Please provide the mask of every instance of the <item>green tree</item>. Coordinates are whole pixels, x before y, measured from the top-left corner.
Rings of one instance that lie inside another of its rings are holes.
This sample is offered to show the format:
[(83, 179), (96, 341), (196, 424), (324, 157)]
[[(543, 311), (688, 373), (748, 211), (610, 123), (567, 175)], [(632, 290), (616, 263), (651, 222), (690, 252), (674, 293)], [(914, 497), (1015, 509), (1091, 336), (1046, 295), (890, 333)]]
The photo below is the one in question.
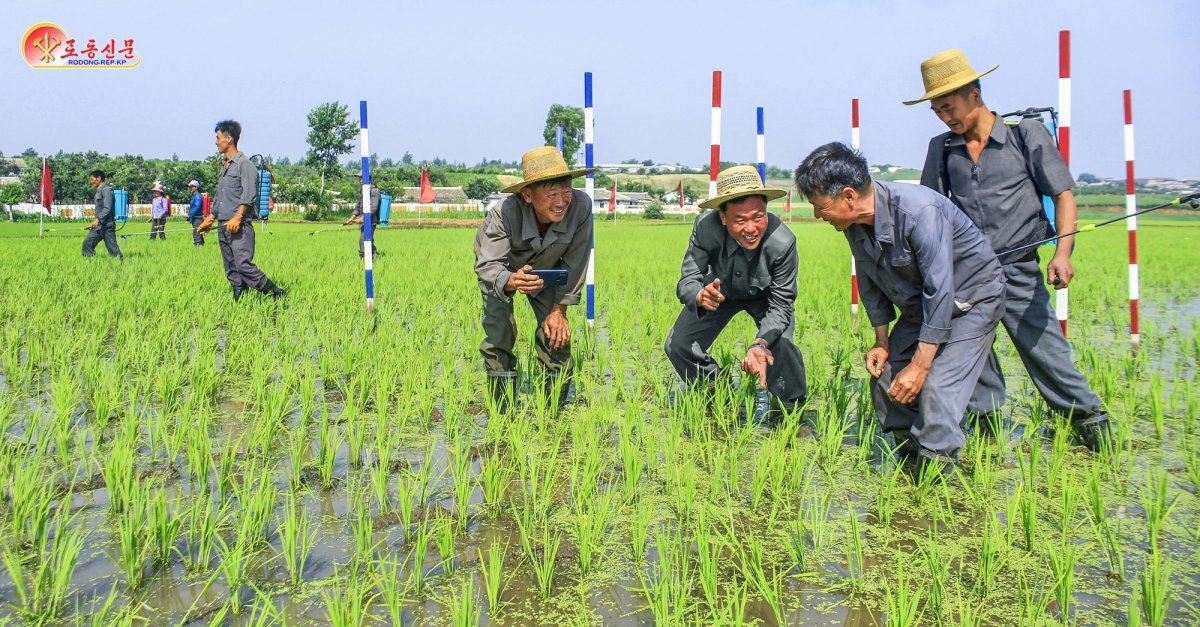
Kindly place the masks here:
[(658, 202), (651, 202), (643, 212), (643, 219), (647, 219), (660, 220), (664, 219), (663, 206)]
[(556, 136), (556, 128), (560, 126), (563, 128), (563, 155), (569, 166), (575, 166), (575, 157), (583, 140), (583, 131), (584, 117), (582, 108), (558, 104), (552, 104), (548, 112), (543, 135), (546, 145), (555, 146)]
[(30, 147), (24, 150), (21, 154), (22, 157), (33, 158), (38, 158), (38, 153), (34, 148)]
[(495, 178), (479, 176), (474, 178), (464, 186), (464, 191), (469, 198), (476, 199), (482, 199), (493, 193), (498, 192), (502, 186)]
[(23, 186), (19, 183), (9, 183), (0, 187), (0, 204), (3, 204), (8, 214), (9, 222), (13, 221), (13, 217), (11, 205), (17, 204), (23, 201), (25, 197)]
[(306, 138), (310, 148), (303, 162), (318, 169), (321, 179), (320, 194), (324, 196), (326, 176), (337, 176), (339, 172), (338, 160), (340, 156), (350, 153), (352, 149), (351, 141), (358, 132), (356, 125), (351, 121), (347, 105), (337, 102), (330, 102), (319, 105), (307, 114), (307, 118), (310, 130)]

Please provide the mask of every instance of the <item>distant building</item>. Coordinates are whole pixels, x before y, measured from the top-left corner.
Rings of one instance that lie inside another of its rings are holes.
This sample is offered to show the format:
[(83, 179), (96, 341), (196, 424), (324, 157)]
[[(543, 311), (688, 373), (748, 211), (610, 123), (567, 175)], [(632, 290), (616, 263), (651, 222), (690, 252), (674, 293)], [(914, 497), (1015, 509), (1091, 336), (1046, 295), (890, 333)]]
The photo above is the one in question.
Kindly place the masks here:
[[(468, 197), (461, 186), (453, 187), (433, 187), (436, 197), (435, 202), (452, 203), (465, 203), (471, 201)], [(399, 202), (416, 202), (420, 194), (420, 187), (404, 187)]]

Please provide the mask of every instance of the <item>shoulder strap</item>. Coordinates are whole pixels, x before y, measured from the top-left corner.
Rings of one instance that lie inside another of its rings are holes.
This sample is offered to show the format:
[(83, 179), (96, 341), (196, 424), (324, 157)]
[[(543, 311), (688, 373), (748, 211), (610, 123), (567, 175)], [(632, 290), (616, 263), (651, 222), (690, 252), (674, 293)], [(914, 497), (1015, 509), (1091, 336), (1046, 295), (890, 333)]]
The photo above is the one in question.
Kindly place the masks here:
[(1042, 196), (1046, 195), (1040, 189), (1037, 178), (1034, 176), (1026, 149), (1026, 145), (1023, 131), (1020, 126), (1020, 120), (1015, 124), (1004, 123), (1010, 129), (1010, 136), (1014, 138), (1014, 141), (1023, 158), (1023, 162), (1028, 176), (1033, 184), (1037, 193)]
[(945, 196), (952, 197), (952, 193), (948, 171), (948, 157), (950, 149), (951, 136), (947, 136), (944, 142), (942, 151), (941, 168), (939, 173)]

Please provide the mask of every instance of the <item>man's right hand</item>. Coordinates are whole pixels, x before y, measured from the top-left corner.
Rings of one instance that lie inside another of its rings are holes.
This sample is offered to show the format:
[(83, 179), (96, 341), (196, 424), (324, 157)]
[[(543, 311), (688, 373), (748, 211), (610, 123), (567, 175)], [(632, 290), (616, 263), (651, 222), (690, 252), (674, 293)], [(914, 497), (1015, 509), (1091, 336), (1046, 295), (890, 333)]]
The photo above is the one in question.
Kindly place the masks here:
[(525, 265), (509, 276), (505, 286), (505, 292), (511, 292), (516, 291), (526, 295), (536, 292), (543, 288), (543, 281), (540, 277), (528, 273), (533, 267), (529, 265)]
[(99, 227), (99, 223), (98, 219), (94, 219), (89, 225), (88, 227), (85, 227), (89, 230), (93, 230)]
[(196, 228), (197, 231), (201, 233), (205, 233), (211, 229), (214, 222), (215, 221), (211, 215), (203, 220)]
[(697, 293), (696, 300), (697, 306), (710, 311), (715, 311), (726, 298), (720, 293), (720, 280), (719, 278), (705, 286)]
[(883, 346), (876, 345), (869, 350), (864, 356), (866, 368), (871, 376), (877, 378), (881, 376), (889, 355), (888, 348)]

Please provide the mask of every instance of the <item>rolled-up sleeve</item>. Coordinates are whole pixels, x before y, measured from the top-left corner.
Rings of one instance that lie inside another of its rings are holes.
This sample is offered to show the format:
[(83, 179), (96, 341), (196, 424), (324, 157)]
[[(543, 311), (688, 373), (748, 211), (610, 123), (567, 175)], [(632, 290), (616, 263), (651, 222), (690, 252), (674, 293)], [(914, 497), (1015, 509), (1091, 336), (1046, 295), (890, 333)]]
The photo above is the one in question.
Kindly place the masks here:
[(873, 327), (889, 325), (896, 317), (895, 308), (892, 303), (867, 272), (858, 272), (858, 279), (860, 300), (867, 313), (868, 319)]
[(499, 211), (495, 210), (488, 213), (478, 230), (475, 241), (476, 271), (481, 289), (484, 293), (508, 302), (512, 297), (503, 290), (509, 278), (513, 273), (509, 266), (510, 244), (508, 234)]
[(949, 223), (935, 207), (925, 207), (915, 221), (908, 239), (922, 277), (922, 324), (918, 339), (922, 342), (933, 344), (943, 344), (951, 338), (951, 321), (954, 309), (953, 240)]
[(778, 259), (774, 260), (771, 266), (771, 282), (767, 298), (768, 306), (759, 328), (758, 337), (772, 346), (791, 325), (794, 317), (798, 263), (795, 240), (793, 240)]
[(257, 168), (247, 159), (239, 163), (239, 173), (241, 180), (241, 193), (237, 201), (238, 205), (246, 205), (254, 209), (256, 204), (258, 183), (257, 176)]
[(567, 285), (560, 289), (558, 303), (564, 305), (578, 305), (581, 299), (581, 293), (585, 282), (586, 272), (593, 233), (593, 225), (592, 212), (589, 199), (586, 206), (579, 209), (573, 207), (572, 211), (580, 210), (585, 217), (580, 222), (572, 236), (571, 241), (562, 257), (562, 262), (568, 271), (568, 278)]
[(694, 225), (687, 250), (685, 252), (681, 268), (681, 275), (677, 287), (677, 296), (683, 305), (694, 305), (698, 294), (704, 285), (703, 281), (710, 266), (710, 256), (708, 251), (700, 245), (700, 234), (701, 224), (699, 218)]

